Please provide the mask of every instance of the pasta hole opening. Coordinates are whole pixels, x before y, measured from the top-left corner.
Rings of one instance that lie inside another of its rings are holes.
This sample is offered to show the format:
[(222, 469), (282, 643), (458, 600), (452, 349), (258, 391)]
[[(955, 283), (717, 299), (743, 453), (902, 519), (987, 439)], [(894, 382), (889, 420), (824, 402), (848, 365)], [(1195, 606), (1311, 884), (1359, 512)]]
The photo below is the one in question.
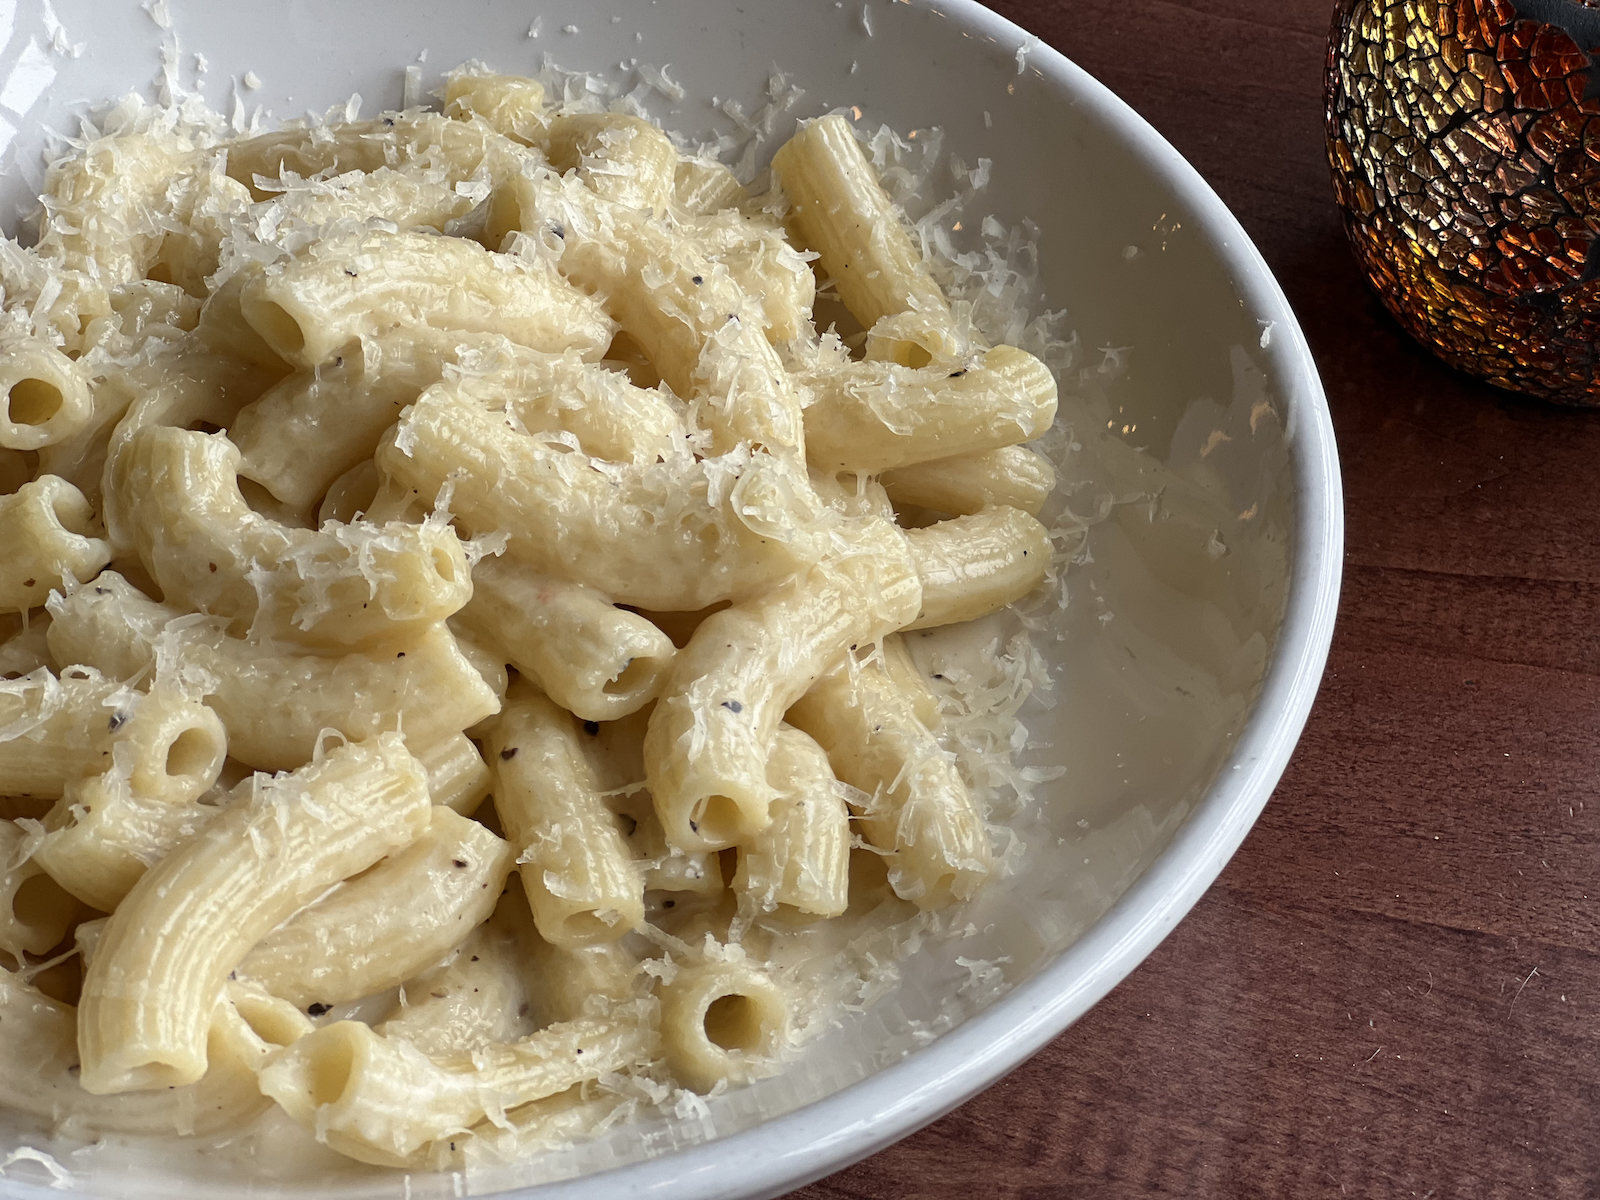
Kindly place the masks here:
[(193, 728), (185, 730), (176, 737), (168, 747), (165, 762), (165, 771), (168, 776), (194, 778), (207, 774), (218, 757), (218, 749), (212, 736), (202, 729)]
[(609, 924), (594, 912), (578, 912), (570, 915), (563, 921), (559, 935), (563, 944), (571, 946), (592, 945), (614, 940), (619, 932), (615, 926)]
[(250, 322), (277, 353), (292, 355), (297, 353), (305, 347), (305, 337), (300, 325), (282, 306), (271, 302), (264, 302), (254, 306), (249, 315)]
[(762, 1006), (750, 997), (739, 993), (731, 993), (717, 997), (707, 1008), (703, 1023), (706, 1036), (713, 1044), (728, 1052), (746, 1053), (758, 1050), (766, 1034)]
[(926, 348), (915, 342), (906, 342), (899, 347), (895, 356), (904, 366), (914, 369), (918, 369), (928, 366), (932, 360), (932, 356)]
[(12, 913), (17, 924), (30, 931), (38, 931), (47, 947), (54, 944), (65, 931), (69, 916), (76, 907), (75, 901), (53, 878), (41, 872), (23, 881), (12, 895)]
[(698, 828), (698, 836), (711, 844), (726, 845), (737, 841), (743, 826), (741, 810), (735, 800), (725, 795), (715, 794), (706, 797), (695, 809), (694, 823)]
[(320, 1107), (336, 1103), (346, 1091), (355, 1068), (356, 1049), (352, 1039), (345, 1037), (327, 1039), (326, 1043), (318, 1047), (318, 1052), (309, 1056), (309, 1089), (313, 1106)]
[(70, 493), (64, 493), (52, 497), (50, 503), (52, 513), (57, 524), (67, 532), (82, 537), (92, 536), (91, 511), (80, 498)]
[(60, 411), (64, 403), (64, 396), (59, 388), (43, 379), (25, 378), (12, 385), (8, 394), (8, 415), (12, 425), (39, 426), (45, 424)]
[(255, 1035), (265, 1042), (277, 1046), (289, 1046), (300, 1037), (304, 1027), (286, 1014), (280, 1006), (251, 997), (240, 997), (235, 1003), (238, 1013)]
[(452, 557), (444, 547), (434, 547), (431, 552), (431, 556), (434, 569), (437, 574), (444, 582), (452, 584), (456, 582), (457, 578), (456, 565)]
[(636, 657), (631, 659), (615, 677), (607, 681), (602, 689), (605, 694), (615, 696), (627, 696), (649, 686), (656, 678), (660, 665), (657, 659), (649, 657)]

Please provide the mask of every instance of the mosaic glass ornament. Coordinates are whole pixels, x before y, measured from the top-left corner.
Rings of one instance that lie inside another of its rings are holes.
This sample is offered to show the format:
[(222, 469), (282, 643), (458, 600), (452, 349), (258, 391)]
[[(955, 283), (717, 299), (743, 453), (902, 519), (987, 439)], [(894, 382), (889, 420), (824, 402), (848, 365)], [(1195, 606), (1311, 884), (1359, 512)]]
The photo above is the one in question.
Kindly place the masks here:
[(1337, 195), (1357, 258), (1388, 308), (1409, 332), (1448, 363), (1506, 388), (1569, 404), (1600, 404), (1600, 0), (1338, 0), (1329, 48), (1326, 103), (1328, 150)]

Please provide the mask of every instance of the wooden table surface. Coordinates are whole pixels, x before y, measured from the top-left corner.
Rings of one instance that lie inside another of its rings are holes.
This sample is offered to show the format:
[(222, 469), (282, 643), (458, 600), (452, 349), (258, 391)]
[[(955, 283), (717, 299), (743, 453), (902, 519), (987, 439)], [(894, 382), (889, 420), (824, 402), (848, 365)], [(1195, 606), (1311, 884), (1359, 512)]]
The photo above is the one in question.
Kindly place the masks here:
[(1345, 245), (1324, 162), (1320, 86), (1332, 0), (990, 0), (994, 8), (1071, 57), (1131, 103), (1199, 169), (1252, 235), (1298, 312), (1323, 375), (1344, 468), (1347, 540), (1343, 594), (1327, 673), (1300, 745), (1263, 817), (1211, 891), (1153, 955), (1079, 1023), (991, 1090), (894, 1147), (794, 1194), (807, 1200), (867, 1197), (1467, 1197), (1600, 1195), (1600, 538), (1600, 416), (1527, 403), (1452, 373), (1406, 338), (1368, 292)]

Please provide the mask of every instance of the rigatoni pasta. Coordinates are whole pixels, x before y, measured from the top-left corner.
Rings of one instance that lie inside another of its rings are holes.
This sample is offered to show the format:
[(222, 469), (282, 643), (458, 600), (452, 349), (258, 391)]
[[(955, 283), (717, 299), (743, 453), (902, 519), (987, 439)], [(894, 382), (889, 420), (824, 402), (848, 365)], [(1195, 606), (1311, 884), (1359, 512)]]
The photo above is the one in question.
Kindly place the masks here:
[[(461, 1165), (658, 1103), (669, 1110), (772, 1073), (822, 1025), (801, 980), (875, 953), (859, 935), (970, 898), (997, 870), (983, 794), (966, 775), (937, 698), (899, 632), (971, 620), (1019, 601), (1049, 577), (1053, 547), (1039, 514), (1054, 472), (1027, 444), (1053, 424), (1057, 384), (1045, 363), (1013, 345), (985, 343), (930, 270), (842, 114), (805, 124), (777, 157), (766, 193), (633, 112), (555, 101), (538, 80), (462, 69), (448, 79), (441, 113), (416, 110), (224, 140), (180, 122), (133, 119), (52, 168), (39, 247), (0, 251), (0, 621), (0, 960), (0, 1104), (98, 1132), (231, 1134), (273, 1102), (317, 1141), (362, 1162), (411, 1170)], [(812, 313), (836, 294), (862, 331), (847, 344)]]

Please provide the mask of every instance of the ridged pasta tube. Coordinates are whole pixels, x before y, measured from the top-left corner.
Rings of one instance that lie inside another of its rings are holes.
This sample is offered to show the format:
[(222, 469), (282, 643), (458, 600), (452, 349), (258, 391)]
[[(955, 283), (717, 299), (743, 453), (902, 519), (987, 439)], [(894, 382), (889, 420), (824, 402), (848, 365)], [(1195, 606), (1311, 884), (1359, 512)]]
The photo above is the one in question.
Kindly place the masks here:
[(305, 178), (325, 171), (335, 176), (351, 171), (373, 172), (385, 167), (407, 167), (425, 174), (436, 172), (450, 185), (468, 180), (482, 172), (492, 180), (516, 169), (529, 158), (529, 152), (479, 120), (456, 120), (434, 113), (389, 114), (372, 120), (343, 123), (336, 129), (302, 127), (282, 130), (229, 144), (227, 174), (250, 187), (258, 200), (274, 195), (277, 190), (257, 187), (255, 176), (277, 181), (285, 171)]
[(545, 138), (544, 87), (535, 80), (524, 77), (456, 72), (447, 79), (445, 97), (445, 114), (457, 118), (477, 117), (500, 134), (525, 145), (537, 144)]
[(499, 1118), (514, 1107), (563, 1092), (580, 1082), (649, 1062), (657, 1054), (657, 1034), (638, 1020), (583, 1020), (551, 1026), (515, 1043), (482, 1046), (471, 1052), (426, 1056), (401, 1039), (384, 1037), (357, 1021), (341, 1021), (319, 1029), (278, 1054), (260, 1074), (260, 1085), (290, 1116), (333, 1149), (361, 1161), (390, 1166), (414, 1166), (431, 1143), (465, 1132), (489, 1115)]
[(1047, 458), (1023, 446), (1007, 446), (995, 450), (942, 458), (885, 471), (878, 479), (895, 505), (912, 505), (955, 516), (969, 515), (991, 506), (1009, 506), (1036, 517), (1056, 485), (1056, 470)]
[(864, 328), (870, 329), (882, 318), (908, 312), (917, 313), (922, 355), (909, 339), (895, 360), (916, 367), (926, 362), (928, 352), (958, 354), (949, 305), (908, 234), (901, 213), (884, 191), (845, 117), (834, 113), (806, 124), (774, 155), (772, 166), (790, 202), (789, 223), (799, 243), (818, 253), (820, 273), (832, 280), (844, 304)]
[(470, 1050), (480, 1045), (519, 1041), (544, 1023), (533, 1016), (529, 988), (533, 976), (525, 947), (535, 937), (528, 905), (515, 873), (511, 874), (490, 919), (473, 931), (444, 961), (401, 985), (396, 1003), (374, 1027), (379, 1034), (405, 1040), (427, 1055)]
[(255, 946), (237, 967), (238, 974), (302, 1008), (314, 1003), (332, 1005), (385, 991), (436, 962), (493, 912), (513, 863), (513, 849), (482, 825), (435, 804), (426, 829), (411, 844), (299, 912)]
[(847, 661), (822, 678), (787, 714), (790, 722), (811, 735), (826, 751), (836, 776), (873, 798), (860, 817), (860, 827), (868, 842), (889, 854), (889, 880), (896, 894), (928, 910), (969, 898), (987, 880), (992, 860), (984, 823), (952, 759), (916, 715), (917, 703), (876, 663), (857, 668)]
[(808, 734), (784, 724), (777, 731), (766, 773), (776, 793), (771, 802), (771, 824), (739, 847), (739, 865), (733, 883), (734, 889), (752, 898), (759, 910), (770, 912), (782, 903), (802, 913), (824, 916), (840, 916), (848, 907), (850, 834), (849, 813), (825, 752)]
[(269, 1001), (240, 996), (240, 1004), (251, 1014), (248, 1020), (230, 998), (218, 1000), (206, 1038), (207, 1071), (201, 1079), (189, 1085), (138, 1094), (109, 1097), (93, 1095), (80, 1087), (76, 1008), (51, 999), (10, 971), (0, 971), (0, 1024), (9, 1032), (0, 1042), (0, 1103), (66, 1131), (133, 1136), (202, 1136), (238, 1128), (271, 1105), (256, 1085), (256, 1073), (273, 1051), (311, 1029), (305, 1018)]
[[(223, 430), (230, 425), (242, 407), (260, 396), (282, 373), (240, 360), (214, 355), (197, 345), (157, 360), (160, 366), (144, 371), (131, 371), (119, 384), (138, 393), (113, 427), (105, 446), (100, 470), (94, 475), (94, 487), (116, 558), (135, 553), (133, 533), (122, 513), (118, 494), (126, 471), (126, 449), (134, 437), (149, 426), (168, 426), (183, 430)], [(81, 469), (90, 469), (95, 456), (89, 455)]]
[(943, 365), (914, 369), (887, 362), (856, 362), (799, 378), (812, 389), (813, 402), (805, 411), (808, 462), (821, 470), (873, 472), (957, 454), (980, 452), (1029, 440), (1048, 430), (1057, 410), (1057, 388), (1053, 377), (1041, 361), (1014, 347), (1000, 346), (985, 352), (980, 363), (951, 370)]
[(330, 361), (350, 341), (403, 324), (472, 332), (498, 333), (533, 349), (556, 353), (572, 348), (593, 361), (602, 357), (615, 328), (599, 304), (570, 285), (548, 267), (526, 259), (492, 253), (470, 240), (408, 231), (392, 233), (370, 230), (315, 243), (298, 257), (270, 267), (242, 290), (240, 308), (245, 319), (284, 361), (306, 369)]
[(341, 745), (291, 775), (258, 779), (253, 797), (234, 804), (147, 873), (113, 914), (85, 978), (78, 1019), (83, 1088), (97, 1095), (191, 1084), (206, 1072), (206, 1027), (228, 975), (265, 934), (332, 885), (408, 844), (426, 828), (431, 811), (424, 772), (394, 733), (368, 741)]
[(720, 1082), (745, 1083), (772, 1064), (790, 1031), (788, 1000), (780, 987), (764, 972), (748, 962), (735, 959), (680, 966), (670, 982), (661, 986), (661, 1041), (668, 1065), (675, 1077), (694, 1091), (708, 1092)]
[(786, 241), (780, 228), (753, 219), (743, 210), (729, 209), (696, 218), (687, 216), (679, 222), (714, 262), (722, 264), (745, 295), (760, 302), (768, 339), (776, 343), (799, 337), (810, 326), (817, 282), (807, 260)]
[(744, 452), (697, 461), (684, 454), (654, 465), (613, 464), (590, 458), (557, 441), (521, 433), (507, 421), (436, 388), (423, 393), (379, 447), (377, 464), (392, 480), (430, 496), (449, 481), (452, 510), (468, 529), (510, 531), (509, 552), (543, 573), (575, 578), (620, 602), (660, 611), (696, 610), (732, 597), (749, 595), (820, 557), (822, 509), (801, 469), (787, 459)]
[(565, 431), (572, 434), (586, 453), (615, 462), (647, 464), (681, 451), (685, 425), (674, 403), (659, 390), (635, 387), (624, 373), (582, 361), (573, 350), (557, 357), (506, 344), (500, 353), (483, 355), (479, 362), (483, 369), (441, 386), (467, 403), (512, 416), (529, 432)]
[(1034, 518), (1019, 510), (998, 506), (907, 533), (924, 591), (922, 612), (906, 628), (919, 629), (972, 620), (998, 610), (1026, 596), (1046, 578), (1052, 551), (1047, 530)]
[(721, 453), (744, 441), (774, 452), (804, 451), (800, 399), (765, 334), (765, 314), (757, 300), (744, 294), (726, 267), (709, 259), (689, 237), (641, 211), (600, 199), (577, 179), (564, 180), (544, 171), (513, 179), (491, 198), (490, 229), (519, 229), (560, 248), (559, 271), (588, 293), (605, 296), (609, 313), (638, 344), (675, 394), (695, 400), (700, 425), (712, 432), (714, 450)]
[(42, 955), (57, 945), (77, 921), (87, 914), (77, 899), (59, 886), (29, 854), (34, 839), (12, 820), (0, 821), (0, 949), (20, 963), (24, 953)]
[(192, 143), (177, 135), (151, 130), (96, 138), (80, 153), (55, 162), (46, 175), (35, 255), (65, 271), (60, 297), (51, 308), (52, 323), (62, 332), (68, 351), (80, 349), (82, 327), (91, 319), (109, 313), (109, 289), (143, 276), (158, 254), (166, 231), (161, 211), (174, 176), (193, 168)]
[(112, 765), (99, 775), (67, 783), (63, 796), (44, 820), (46, 835), (33, 856), (64, 888), (94, 908), (109, 913), (122, 901), (146, 870), (217, 815), (218, 808), (195, 803), (215, 783), (226, 758), (226, 732), (214, 711), (160, 684), (134, 702), (126, 719), (111, 736)]
[(473, 569), (473, 596), (457, 619), (492, 646), (560, 706), (588, 721), (613, 721), (643, 707), (658, 695), (677, 653), (668, 637), (641, 615), (619, 608), (592, 588), (540, 575), (514, 559), (485, 557)]
[(140, 695), (119, 681), (87, 666), (67, 667), (59, 677), (43, 667), (19, 679), (0, 681), (0, 777), (12, 795), (60, 798), (69, 782), (99, 773), (111, 765), (111, 735), (126, 719)]
[(552, 167), (559, 171), (573, 170), (602, 198), (627, 207), (662, 215), (672, 198), (679, 159), (676, 150), (662, 130), (645, 118), (622, 113), (564, 113), (550, 118), (543, 145)]
[[(206, 701), (227, 726), (231, 756), (260, 770), (292, 769), (308, 761), (320, 730), (333, 729), (355, 740), (400, 727), (416, 745), (427, 746), (466, 729), (499, 710), (499, 699), (462, 652), (444, 624), (432, 625), (403, 647), (325, 656), (278, 644), (253, 643), (227, 636), (212, 623), (188, 621), (167, 629), (181, 614), (144, 596), (113, 571), (54, 606), (49, 645), (64, 661), (96, 663), (129, 677), (153, 666), (163, 637), (179, 663), (211, 675), (214, 686)], [(0, 766), (8, 744), (0, 742)]]
[(0, 333), (0, 447), (26, 451), (39, 449), (68, 440), (89, 422), (93, 409), (88, 370), (47, 342), (14, 328)]
[(513, 689), (486, 742), (487, 757), (495, 774), (495, 807), (507, 836), (518, 851), (519, 871), (540, 936), (557, 946), (570, 947), (617, 940), (643, 922), (643, 881), (614, 815), (597, 791), (572, 716), (529, 687)]
[(171, 604), (227, 617), (234, 633), (246, 632), (256, 617), (263, 590), (275, 605), (266, 631), (309, 644), (358, 647), (402, 641), (458, 610), (471, 594), (470, 570), (456, 534), (441, 524), (333, 525), (316, 531), (287, 527), (250, 509), (238, 484), (239, 450), (225, 437), (165, 427), (142, 428), (129, 442), (121, 460), (116, 491), (139, 556)]
[(692, 215), (707, 215), (738, 205), (749, 196), (731, 168), (713, 158), (682, 157), (674, 171), (674, 202), (684, 213)]
[(411, 328), (391, 330), (348, 347), (332, 363), (290, 375), (240, 411), (228, 434), (240, 453), (239, 476), (257, 482), (288, 506), (301, 511), (316, 503), (336, 477), (371, 456), (381, 435), (424, 388), (440, 379), (446, 364), (459, 362), (458, 348), (470, 350), (480, 339), (444, 331)]
[(43, 605), (50, 593), (92, 578), (111, 560), (111, 545), (97, 534), (91, 505), (77, 488), (59, 477), (48, 475), (23, 485), (16, 493), (0, 497), (0, 613), (24, 612)]
[(871, 642), (906, 624), (922, 605), (920, 589), (902, 531), (879, 519), (857, 523), (853, 537), (823, 562), (756, 599), (713, 614), (702, 623), (680, 655), (651, 717), (644, 745), (646, 777), (669, 844), (688, 850), (716, 849), (739, 843), (768, 826), (773, 789), (767, 778), (767, 758), (784, 712), (841, 653), (856, 645)]
[(439, 741), (422, 745), (412, 742), (412, 751), (427, 773), (430, 798), (434, 804), (446, 807), (461, 815), (470, 817), (488, 793), (491, 785), (491, 773), (474, 743), (463, 733), (457, 733)]

